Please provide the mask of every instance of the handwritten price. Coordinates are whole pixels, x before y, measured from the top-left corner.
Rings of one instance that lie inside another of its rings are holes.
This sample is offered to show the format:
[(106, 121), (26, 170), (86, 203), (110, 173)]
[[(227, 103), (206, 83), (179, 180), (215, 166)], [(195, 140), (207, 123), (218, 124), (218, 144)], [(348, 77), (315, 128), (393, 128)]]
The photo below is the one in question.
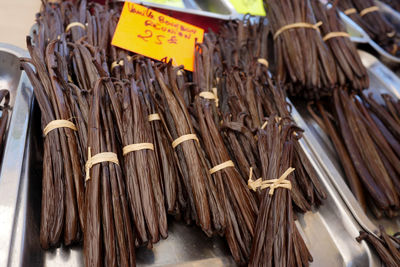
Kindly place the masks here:
[(154, 44), (161, 45), (163, 44), (163, 40), (167, 39), (167, 42), (171, 44), (177, 44), (177, 40), (176, 36), (171, 36), (168, 40), (166, 36), (159, 34), (153, 36), (153, 32), (151, 30), (147, 29), (146, 31), (145, 29), (145, 35), (138, 34), (137, 37), (142, 39), (143, 41), (147, 42), (151, 40), (153, 40)]

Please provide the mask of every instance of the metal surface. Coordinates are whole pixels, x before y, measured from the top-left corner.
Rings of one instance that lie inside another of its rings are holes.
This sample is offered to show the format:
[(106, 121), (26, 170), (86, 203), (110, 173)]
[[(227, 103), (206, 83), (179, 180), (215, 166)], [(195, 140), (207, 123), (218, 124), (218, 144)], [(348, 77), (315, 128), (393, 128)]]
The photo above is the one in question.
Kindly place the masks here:
[[(379, 225), (383, 225), (388, 233), (391, 234), (400, 231), (400, 220), (398, 217), (390, 220), (385, 218), (377, 220), (372, 214), (364, 212), (351, 192), (345, 181), (344, 174), (339, 162), (338, 157), (328, 137), (322, 130), (308, 113), (304, 105), (295, 102), (295, 106), (299, 112), (302, 120), (296, 121), (306, 131), (304, 139), (309, 144), (314, 156), (326, 171), (330, 180), (344, 201), (356, 220), (363, 229), (372, 233), (376, 233)], [(366, 52), (359, 51), (363, 64), (367, 67), (370, 78), (370, 88), (364, 92), (367, 94), (371, 93), (378, 98), (380, 94), (385, 93), (390, 94), (396, 98), (400, 98), (400, 79), (377, 59)]]
[(32, 90), (31, 85), (24, 72), (20, 70), (19, 57), (27, 57), (27, 52), (19, 48), (6, 44), (0, 44), (0, 88), (10, 89), (11, 99), (10, 103), (12, 112), (7, 134), (0, 175), (0, 266), (7, 266), (12, 249), (12, 237), (14, 233), (13, 228), (16, 218), (16, 208), (18, 201), (18, 194), (20, 186), (20, 179), (22, 171), (22, 166), (25, 148), (26, 137), (32, 100)]

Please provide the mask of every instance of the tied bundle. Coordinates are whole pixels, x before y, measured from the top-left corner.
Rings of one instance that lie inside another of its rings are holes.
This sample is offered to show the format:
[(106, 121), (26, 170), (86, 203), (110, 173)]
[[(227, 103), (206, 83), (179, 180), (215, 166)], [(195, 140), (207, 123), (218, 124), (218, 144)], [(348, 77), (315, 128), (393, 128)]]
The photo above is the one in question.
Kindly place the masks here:
[(181, 172), (185, 193), (188, 198), (188, 202), (185, 208), (186, 217), (196, 222), (202, 229), (209, 236), (216, 232), (222, 233), (225, 227), (225, 218), (216, 188), (216, 184), (209, 174), (205, 159), (199, 144), (199, 140), (195, 133), (190, 116), (181, 93), (183, 84), (177, 81), (180, 79), (177, 75), (179, 69), (173, 68), (171, 64), (164, 66), (164, 71), (156, 67), (154, 71), (157, 82), (151, 93), (157, 104), (158, 114), (162, 111), (168, 133), (172, 138), (171, 142), (172, 146), (175, 150), (175, 157)]
[(202, 143), (208, 159), (211, 165), (209, 171), (216, 181), (218, 193), (225, 214), (226, 224), (225, 235), (233, 256), (236, 261), (242, 264), (246, 263), (250, 255), (250, 249), (252, 240), (254, 233), (255, 222), (258, 209), (255, 198), (249, 191), (243, 178), (237, 170), (235, 165), (231, 159), (226, 146), (220, 133), (218, 108), (219, 102), (214, 74), (214, 50), (216, 43), (215, 35), (211, 34), (205, 38), (205, 44), (199, 44), (199, 49), (196, 53), (195, 61), (196, 63), (196, 69), (193, 77), (196, 82), (196, 91), (199, 95), (194, 98), (195, 113)]
[(232, 254), (235, 260), (243, 265), (249, 260), (251, 243), (253, 238), (256, 218), (258, 209), (255, 198), (250, 192), (246, 185), (244, 179), (237, 170), (234, 163), (230, 159), (227, 149), (219, 132), (218, 126), (218, 122), (214, 121), (211, 105), (208, 100), (196, 97), (195, 104), (196, 113), (203, 146), (210, 164), (209, 171), (210, 174), (216, 182), (217, 193), (220, 198), (226, 222), (225, 235)]
[(274, 43), (274, 50), (276, 69), (274, 72), (278, 81), (288, 85), (288, 89), (289, 95), (307, 98), (320, 98), (327, 95), (331, 95), (331, 90), (338, 82), (337, 67), (331, 51), (323, 40), (320, 33), (320, 28), (321, 22), (316, 20), (309, 0), (304, 1), (292, 0), (286, 0), (282, 1), (275, 0), (271, 1), (264, 1), (270, 23), (272, 28)]
[(112, 104), (115, 117), (119, 132), (120, 140), (122, 140), (124, 161), (124, 170), (127, 189), (133, 219), (135, 223), (136, 234), (140, 245), (146, 244), (150, 247), (159, 240), (160, 235), (164, 238), (168, 236), (167, 229), (167, 220), (158, 162), (154, 149), (154, 145), (153, 136), (148, 134), (151, 130), (150, 124), (144, 101), (135, 80), (131, 77), (130, 81), (114, 83), (120, 90), (116, 90), (112, 82), (108, 78), (106, 85), (109, 97)]
[[(62, 233), (64, 244), (69, 245), (79, 241), (81, 237), (81, 232), (84, 228), (84, 195), (83, 174), (77, 139), (75, 132), (77, 128), (73, 123), (69, 121), (72, 117), (71, 109), (66, 93), (69, 89), (65, 82), (67, 78), (67, 65), (65, 61), (65, 53), (66, 41), (63, 35), (59, 41), (55, 40), (49, 43), (44, 51), (38, 46), (33, 46), (29, 37), (26, 42), (32, 59), (22, 59), (22, 65), (34, 87), (34, 93), (42, 113), (42, 128), (44, 132), (44, 150), (42, 192), (42, 212), (40, 228), (40, 242), (43, 249), (59, 245)], [(37, 37), (35, 43), (39, 43), (41, 37)], [(30, 64), (34, 65), (34, 71)]]
[(263, 265), (268, 266), (308, 266), (309, 261), (312, 261), (312, 257), (307, 248), (294, 223), (294, 216), (290, 191), (293, 177), (290, 173), (286, 177), (277, 178), (283, 174), (287, 174), (292, 162), (291, 160), (293, 151), (293, 134), (294, 128), (290, 124), (276, 123), (274, 116), (270, 116), (265, 130), (259, 130), (257, 135), (262, 167), (262, 181), (271, 181), (271, 179), (279, 179), (282, 183), (286, 180), (285, 187), (281, 184), (270, 186), (264, 189), (259, 188), (261, 196), (260, 210), (257, 220), (256, 229), (249, 266), (259, 266)]
[(381, 46), (390, 53), (395, 56), (399, 56), (399, 51), (397, 33), (394, 27), (380, 12), (378, 6), (376, 6), (373, 0), (341, 0), (337, 1), (338, 7), (347, 15), (365, 30), (368, 35)]
[(356, 47), (349, 38), (350, 36), (346, 31), (344, 26), (339, 17), (338, 11), (335, 4), (328, 9), (319, 1), (315, 0), (311, 0), (312, 5), (316, 19), (322, 22), (320, 29), (323, 39), (328, 46), (336, 60), (338, 85), (344, 86), (345, 85), (350, 85), (352, 89), (357, 90), (368, 88), (369, 84), (369, 78), (366, 69), (363, 65), (357, 51)]
[(126, 196), (126, 187), (118, 156), (118, 144), (112, 117), (111, 105), (105, 91), (102, 78), (96, 82), (93, 92), (90, 110), (88, 128), (89, 132), (88, 141), (88, 160), (85, 165), (86, 169), (85, 212), (84, 253), (84, 258), (85, 266), (135, 266), (135, 239), (134, 232), (131, 226), (131, 219), (128, 206), (128, 200)]

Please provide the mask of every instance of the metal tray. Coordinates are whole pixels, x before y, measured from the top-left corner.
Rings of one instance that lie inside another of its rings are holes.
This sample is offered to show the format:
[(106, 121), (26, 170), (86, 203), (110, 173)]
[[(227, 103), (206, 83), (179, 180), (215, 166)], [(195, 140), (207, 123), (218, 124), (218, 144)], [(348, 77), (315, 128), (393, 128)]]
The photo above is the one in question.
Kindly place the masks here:
[[(313, 155), (323, 167), (326, 171), (330, 180), (344, 201), (356, 220), (363, 229), (372, 233), (376, 233), (379, 225), (383, 225), (388, 233), (391, 234), (400, 231), (400, 218), (398, 217), (391, 220), (387, 219), (377, 219), (369, 212), (365, 213), (360, 206), (351, 192), (344, 179), (344, 173), (341, 167), (336, 153), (328, 136), (322, 130), (308, 113), (304, 105), (300, 103), (295, 103), (295, 107), (299, 112), (302, 119), (296, 121), (300, 127), (306, 130), (304, 138), (313, 152)], [(363, 51), (359, 51), (360, 56), (364, 65), (368, 68), (368, 73), (370, 77), (370, 88), (364, 92), (367, 94), (371, 93), (377, 97), (382, 93), (386, 93), (400, 99), (400, 79), (391, 71), (373, 56)]]
[(13, 227), (16, 216), (16, 206), (20, 183), (27, 131), (32, 100), (32, 87), (25, 73), (20, 68), (19, 57), (28, 57), (27, 52), (17, 47), (8, 44), (0, 43), (0, 88), (4, 88), (10, 90), (10, 95), (11, 115), (7, 130), (6, 140), (0, 173), (0, 262), (0, 266), (7, 266), (8, 257), (12, 247), (11, 238), (13, 235)]

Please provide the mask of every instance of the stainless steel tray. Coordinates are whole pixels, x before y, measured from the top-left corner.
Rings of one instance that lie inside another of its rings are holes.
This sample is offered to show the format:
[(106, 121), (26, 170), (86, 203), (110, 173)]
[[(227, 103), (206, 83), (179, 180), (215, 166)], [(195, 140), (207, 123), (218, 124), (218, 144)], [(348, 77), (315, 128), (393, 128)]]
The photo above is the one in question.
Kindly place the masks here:
[[(327, 173), (330, 180), (344, 201), (356, 220), (363, 229), (372, 233), (376, 232), (380, 224), (384, 226), (388, 233), (391, 234), (400, 231), (400, 218), (396, 218), (391, 220), (385, 219), (376, 219), (372, 214), (364, 212), (351, 192), (344, 179), (344, 174), (340, 165), (337, 154), (333, 148), (332, 144), (328, 137), (311, 117), (303, 104), (294, 103), (302, 119), (296, 120), (299, 126), (306, 130), (304, 139), (313, 151), (313, 155)], [(371, 82), (370, 87), (365, 93), (373, 93), (373, 95), (378, 96), (383, 93), (390, 94), (395, 97), (400, 98), (400, 79), (391, 71), (373, 56), (363, 51), (359, 51), (363, 64), (367, 67)]]
[(32, 87), (25, 73), (20, 70), (20, 66), (19, 57), (25, 57), (28, 55), (26, 51), (11, 45), (0, 43), (0, 88), (4, 88), (10, 90), (10, 94), (11, 116), (7, 131), (7, 135), (0, 173), (0, 266), (7, 266), (9, 255), (12, 251), (12, 244), (13, 228), (16, 217), (16, 207), (18, 194), (20, 186), (20, 179), (24, 154), (27, 131), (32, 100)]

